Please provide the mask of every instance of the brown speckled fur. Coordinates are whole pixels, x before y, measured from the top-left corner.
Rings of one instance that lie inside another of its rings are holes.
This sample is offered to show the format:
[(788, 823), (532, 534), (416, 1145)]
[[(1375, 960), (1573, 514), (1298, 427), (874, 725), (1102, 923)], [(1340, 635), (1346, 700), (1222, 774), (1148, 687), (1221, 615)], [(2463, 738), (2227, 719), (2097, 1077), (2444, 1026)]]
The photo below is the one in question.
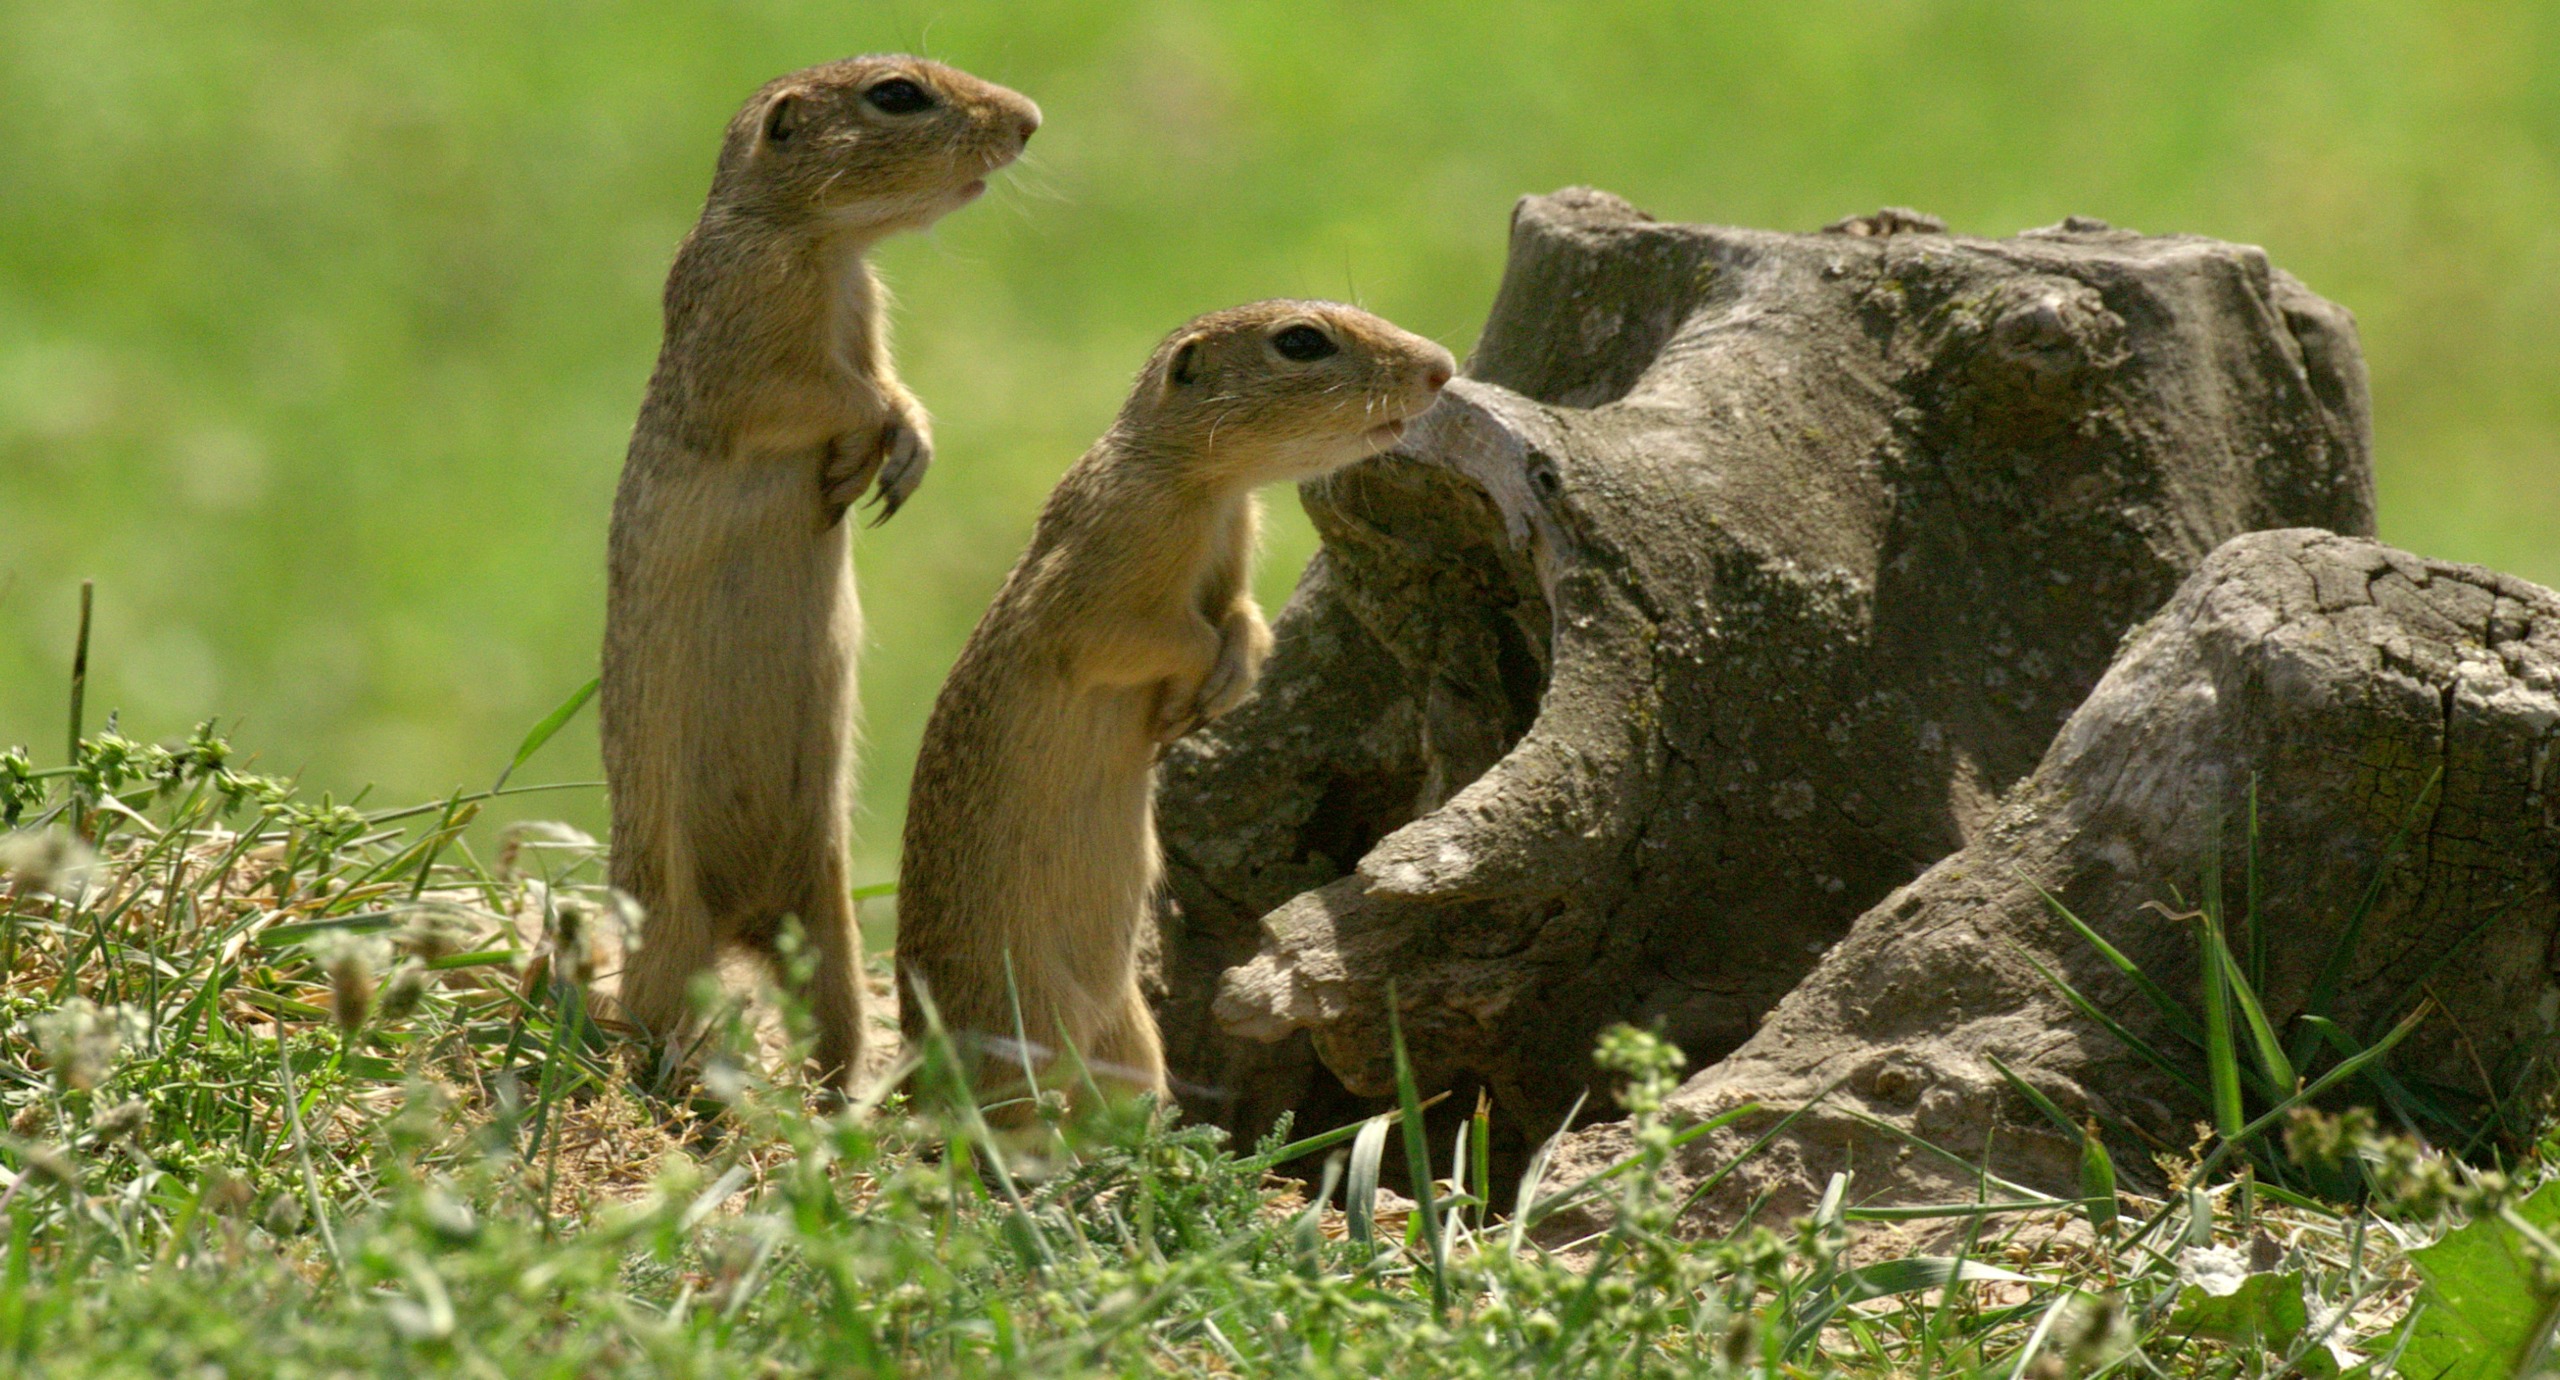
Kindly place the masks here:
[[(1041, 514), (1034, 537), (970, 639), (940, 694), (924, 735), (909, 802), (900, 880), (897, 961), (904, 1027), (911, 1050), (923, 1036), (920, 985), (973, 1062), (982, 1093), (1020, 1082), (1014, 1022), (1035, 1048), (1079, 1051), (1098, 1076), (1132, 1090), (1164, 1092), (1164, 1064), (1155, 1024), (1136, 983), (1134, 945), (1161, 868), (1152, 818), (1152, 770), (1160, 746), (1236, 706), (1249, 692), (1272, 640), (1247, 585), (1257, 534), (1256, 485), (1318, 476), (1389, 447), (1407, 420), (1429, 407), (1454, 368), (1448, 351), (1365, 312), (1336, 304), (1275, 300), (1202, 316), (1157, 348), (1112, 428), (1062, 478)], [(1273, 341), (1295, 326), (1319, 329), (1339, 352), (1306, 363), (1284, 357)]]
[[(882, 293), (863, 256), (885, 234), (923, 227), (974, 196), (982, 178), (1016, 158), (1040, 119), (1025, 97), (944, 66), (905, 56), (858, 57), (793, 73), (763, 87), (731, 120), (702, 218), (680, 247), (665, 289), (664, 343), (635, 428), (613, 509), (600, 713), (613, 816), (611, 880), (645, 908), (644, 942), (622, 973), (620, 999), (628, 1016), (663, 1037), (685, 1025), (689, 982), (733, 942), (770, 954), (783, 916), (798, 916), (819, 956), (812, 1001), (826, 1076), (845, 1084), (860, 1066), (860, 954), (846, 877), (856, 726), (854, 661), (861, 631), (844, 512), (875, 480), (883, 518), (913, 491), (931, 455), (928, 419), (893, 372), (882, 320)], [(898, 77), (925, 89), (933, 105), (907, 114), (883, 111), (865, 94)]]

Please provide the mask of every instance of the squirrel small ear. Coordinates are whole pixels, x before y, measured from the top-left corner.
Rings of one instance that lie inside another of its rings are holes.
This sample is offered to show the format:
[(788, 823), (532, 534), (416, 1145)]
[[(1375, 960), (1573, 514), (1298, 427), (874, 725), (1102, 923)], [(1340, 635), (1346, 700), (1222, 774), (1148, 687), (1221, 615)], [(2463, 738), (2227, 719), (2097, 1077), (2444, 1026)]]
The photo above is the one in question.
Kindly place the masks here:
[(762, 143), (777, 146), (786, 145), (805, 122), (805, 102), (797, 90), (786, 90), (777, 94), (767, 106), (760, 122)]
[(1169, 384), (1173, 386), (1188, 386), (1198, 379), (1202, 363), (1202, 346), (1199, 338), (1195, 336), (1184, 340), (1177, 345), (1168, 363), (1166, 375)]

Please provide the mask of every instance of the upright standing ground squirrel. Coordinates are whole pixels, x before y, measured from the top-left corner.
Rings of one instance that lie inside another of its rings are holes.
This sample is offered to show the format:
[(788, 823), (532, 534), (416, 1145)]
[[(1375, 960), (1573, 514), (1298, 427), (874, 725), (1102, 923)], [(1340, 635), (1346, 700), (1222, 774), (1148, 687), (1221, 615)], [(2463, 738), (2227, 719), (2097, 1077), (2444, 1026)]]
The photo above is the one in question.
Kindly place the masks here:
[(1161, 870), (1152, 816), (1153, 766), (1161, 746), (1235, 707), (1251, 689), (1272, 639), (1247, 587), (1258, 531), (1257, 485), (1319, 476), (1392, 446), (1406, 422), (1431, 406), (1454, 369), (1449, 351), (1363, 311), (1331, 303), (1272, 300), (1200, 317), (1157, 348), (1112, 427), (1063, 477), (1042, 511), (1032, 540), (968, 642), (931, 711), (911, 788), (901, 864), (896, 961), (909, 1048), (924, 1034), (917, 988), (929, 996), (986, 1090), (1020, 1082), (1015, 1032), (1045, 1051), (1078, 1050), (1097, 1074), (1136, 1090), (1165, 1091), (1160, 1035), (1136, 980), (1136, 942)]
[(856, 723), (854, 663), (861, 630), (844, 513), (874, 482), (882, 520), (910, 496), (931, 457), (927, 416), (891, 368), (879, 286), (863, 255), (886, 234), (924, 227), (983, 192), (987, 175), (1016, 159), (1041, 119), (1027, 98), (933, 61), (871, 55), (806, 69), (768, 83), (730, 121), (704, 212), (679, 250), (665, 289), (663, 346), (633, 433), (612, 514), (600, 712), (613, 819), (611, 880), (645, 910), (643, 941), (621, 975), (621, 1001), (631, 1018), (663, 1037), (684, 1025), (689, 983), (731, 942), (771, 954), (784, 916), (797, 916), (818, 955), (812, 1002), (825, 1075), (844, 1086), (859, 1072), (861, 973), (847, 871)]

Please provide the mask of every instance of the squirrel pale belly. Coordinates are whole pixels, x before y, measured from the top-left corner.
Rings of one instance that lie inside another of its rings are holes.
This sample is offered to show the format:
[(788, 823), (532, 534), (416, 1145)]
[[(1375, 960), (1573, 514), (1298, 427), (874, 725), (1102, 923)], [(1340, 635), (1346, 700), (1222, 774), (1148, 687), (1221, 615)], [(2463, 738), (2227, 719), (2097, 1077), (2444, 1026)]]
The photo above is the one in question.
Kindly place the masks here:
[(1257, 539), (1257, 485), (1315, 477), (1392, 447), (1406, 423), (1432, 405), (1455, 368), (1448, 350), (1358, 309), (1331, 303), (1274, 300), (1201, 316), (1156, 349), (1111, 429), (1063, 476), (1041, 514), (1032, 540), (963, 650), (929, 717), (910, 793), (900, 877), (897, 965), (909, 1050), (925, 1038), (928, 998), (983, 1094), (1019, 1084), (1026, 1062), (1043, 1083), (1072, 1084), (1078, 1062), (1105, 1085), (1164, 1095), (1167, 1081), (1157, 1026), (1137, 982), (1136, 947), (1161, 870), (1152, 812), (1153, 765), (1162, 746), (1236, 706), (1251, 690), (1272, 639), (1247, 587)]
[(636, 423), (612, 512), (600, 714), (613, 820), (611, 882), (641, 906), (645, 927), (620, 979), (624, 1013), (662, 1038), (686, 1026), (690, 983), (734, 943), (772, 957), (786, 918), (797, 918), (817, 959), (810, 991), (824, 1076), (849, 1087), (862, 1057), (860, 948), (847, 877), (856, 731), (855, 660), (861, 621), (849, 559), (847, 509), (870, 491), (884, 520), (914, 492), (932, 455), (928, 418), (891, 368), (879, 286), (863, 256), (884, 235), (924, 227), (982, 193), (986, 177), (1015, 159), (1039, 124), (1039, 108), (1021, 95), (932, 61), (874, 55), (813, 67), (769, 82), (730, 121), (702, 217), (679, 249), (665, 289), (663, 345)]

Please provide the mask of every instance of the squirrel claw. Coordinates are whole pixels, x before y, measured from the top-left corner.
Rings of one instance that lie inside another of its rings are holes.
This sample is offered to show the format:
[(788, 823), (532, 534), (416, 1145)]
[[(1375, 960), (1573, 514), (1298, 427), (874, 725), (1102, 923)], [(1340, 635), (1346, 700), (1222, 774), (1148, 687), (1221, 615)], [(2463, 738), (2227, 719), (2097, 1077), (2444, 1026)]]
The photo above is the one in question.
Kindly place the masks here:
[(919, 485), (931, 458), (931, 444), (921, 427), (893, 419), (857, 443), (849, 436), (840, 436), (831, 444), (821, 478), (829, 525), (841, 520), (847, 511), (866, 499), (877, 506), (868, 526), (876, 527), (898, 512)]
[(1194, 728), (1224, 714), (1242, 700), (1248, 688), (1246, 668), (1230, 653), (1223, 653), (1203, 683), (1192, 705), (1190, 716)]
[(1203, 712), (1201, 700), (1196, 693), (1176, 704), (1168, 697), (1160, 702), (1149, 723), (1150, 734), (1160, 751), (1205, 725), (1210, 717)]
[(896, 514), (920, 484), (932, 457), (931, 443), (920, 427), (893, 420), (883, 427), (880, 440), (881, 459), (875, 493), (879, 508), (871, 524), (876, 527)]
[(820, 476), (822, 498), (831, 528), (862, 497), (881, 468), (882, 450), (875, 444), (857, 447), (841, 435), (830, 444)]

